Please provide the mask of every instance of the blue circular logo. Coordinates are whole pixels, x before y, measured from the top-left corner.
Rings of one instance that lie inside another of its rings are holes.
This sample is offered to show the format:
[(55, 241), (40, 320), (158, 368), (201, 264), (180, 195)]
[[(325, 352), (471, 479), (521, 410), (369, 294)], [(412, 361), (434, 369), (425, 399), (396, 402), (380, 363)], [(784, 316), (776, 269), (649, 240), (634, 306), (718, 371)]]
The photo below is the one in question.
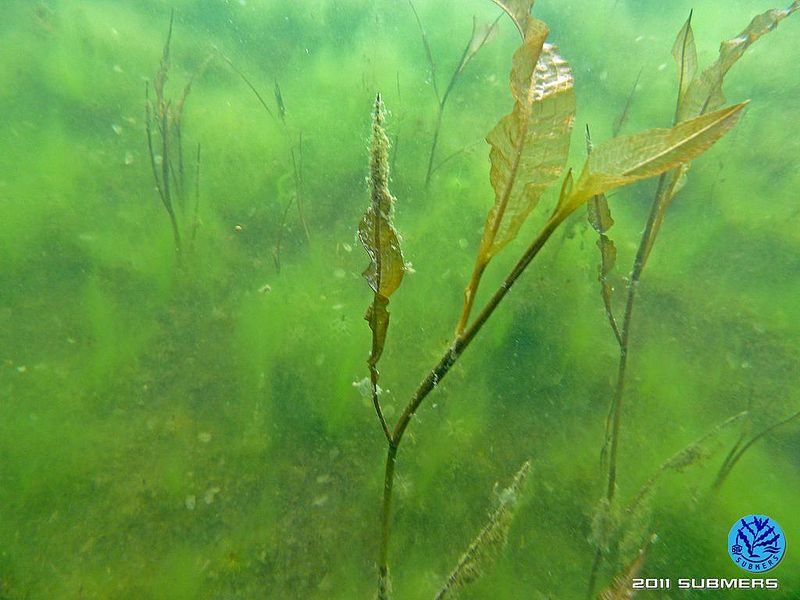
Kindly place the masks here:
[(728, 535), (728, 551), (733, 561), (742, 568), (751, 572), (765, 572), (775, 567), (785, 555), (786, 543), (784, 534), (779, 524), (766, 515), (748, 515), (740, 519), (733, 524)]

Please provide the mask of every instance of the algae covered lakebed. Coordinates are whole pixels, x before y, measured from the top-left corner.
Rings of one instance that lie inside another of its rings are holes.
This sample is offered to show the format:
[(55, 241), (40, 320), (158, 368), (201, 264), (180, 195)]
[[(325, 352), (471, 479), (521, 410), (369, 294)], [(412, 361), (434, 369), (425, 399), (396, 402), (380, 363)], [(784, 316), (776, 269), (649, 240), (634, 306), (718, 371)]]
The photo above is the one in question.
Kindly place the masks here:
[[(800, 219), (798, 3), (778, 6), (767, 0), (651, 3), (628, 0), (548, 0), (532, 1), (256, 0), (7, 0), (0, 8), (0, 552), (0, 599), (503, 598), (501, 599), (800, 597)], [(680, 580), (776, 581), (779, 589), (683, 590)], [(769, 516), (763, 537), (727, 540), (730, 529), (748, 515)], [(755, 560), (766, 540), (780, 564), (766, 572), (743, 570), (729, 554)], [(634, 578), (660, 582), (634, 596)]]

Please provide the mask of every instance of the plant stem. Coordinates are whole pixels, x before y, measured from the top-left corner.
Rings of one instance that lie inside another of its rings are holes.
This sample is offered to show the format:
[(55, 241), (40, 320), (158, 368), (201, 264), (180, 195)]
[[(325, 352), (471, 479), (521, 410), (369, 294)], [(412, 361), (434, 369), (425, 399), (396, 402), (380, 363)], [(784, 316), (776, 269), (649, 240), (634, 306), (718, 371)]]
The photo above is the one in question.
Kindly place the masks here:
[(389, 439), (385, 469), (381, 524), (381, 541), (379, 557), (379, 585), (378, 600), (389, 600), (391, 591), (390, 586), (388, 562), (388, 550), (390, 535), (390, 526), (391, 504), (394, 476), (398, 446)]
[(191, 238), (192, 245), (195, 240), (199, 222), (200, 185), (201, 150), (201, 146), (198, 142), (197, 147), (196, 162), (195, 185), (195, 199), (194, 214), (192, 223)]
[(629, 352), (629, 338), (631, 322), (638, 284), (651, 249), (660, 220), (661, 205), (667, 194), (672, 192), (677, 176), (673, 178), (673, 182), (667, 187), (668, 172), (660, 176), (655, 198), (639, 245), (631, 273), (622, 325), (620, 330), (619, 339), (620, 355), (615, 393), (609, 417), (610, 425), (607, 441), (610, 445), (606, 497), (610, 504), (613, 500), (615, 493), (618, 449), (622, 402), (624, 398), (624, 389), (627, 360)]
[(755, 435), (740, 448), (738, 447), (742, 440), (740, 439), (729, 454), (719, 471), (714, 483), (712, 489), (718, 490), (733, 468), (746, 451), (755, 443), (774, 430), (792, 421), (800, 416), (800, 411), (799, 411), (786, 418), (773, 424)]
[(444, 108), (444, 100), (439, 105), (438, 109), (437, 120), (429, 156), (425, 180), (425, 188), (427, 189), (429, 186), (433, 171), (433, 165), (441, 127), (442, 123)]
[(378, 381), (379, 374), (375, 365), (370, 362), (369, 367), (370, 375), (371, 393), (373, 404), (381, 426), (388, 442), (392, 443), (392, 435), (384, 416), (379, 398)]
[[(630, 277), (624, 315), (617, 339), (619, 346), (619, 360), (616, 386), (606, 428), (606, 439), (603, 452), (608, 448), (608, 467), (606, 491), (606, 499), (610, 508), (615, 497), (617, 473), (617, 463), (621, 422), (621, 413), (624, 396), (625, 380), (629, 347), (629, 337), (634, 306), (638, 285), (660, 222), (661, 204), (666, 198), (665, 194), (671, 194), (678, 176), (674, 176), (668, 187), (666, 182), (670, 173), (665, 173), (660, 176), (654, 201), (639, 245)], [(590, 573), (587, 597), (591, 599), (603, 557), (603, 550), (598, 546)]]
[(552, 216), (496, 291), (470, 325), (458, 335), (436, 365), (424, 378), (412, 396), (398, 420), (388, 442), (388, 449), (385, 469), (384, 488), (381, 521), (381, 536), (379, 562), (379, 600), (388, 600), (388, 551), (390, 536), (390, 520), (392, 492), (397, 453), (405, 432), (418, 408), (430, 393), (448, 373), (490, 317), (519, 277), (569, 213), (563, 213)]

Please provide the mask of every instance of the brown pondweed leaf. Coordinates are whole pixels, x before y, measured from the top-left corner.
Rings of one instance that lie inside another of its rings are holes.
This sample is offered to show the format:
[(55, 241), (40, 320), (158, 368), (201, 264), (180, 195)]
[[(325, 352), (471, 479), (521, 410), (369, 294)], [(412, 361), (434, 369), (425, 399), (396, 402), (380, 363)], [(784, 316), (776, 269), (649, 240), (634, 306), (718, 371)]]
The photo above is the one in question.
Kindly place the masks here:
[(598, 146), (587, 159), (580, 176), (559, 200), (554, 217), (562, 220), (584, 202), (593, 196), (604, 193), (614, 188), (663, 173), (689, 162), (704, 152), (717, 141), (736, 123), (747, 101), (682, 122), (669, 129), (653, 129), (612, 139)]
[(690, 10), (689, 17), (677, 35), (672, 48), (672, 54), (676, 61), (678, 66), (679, 82), (679, 95), (678, 106), (680, 106), (682, 100), (690, 83), (694, 80), (697, 72), (697, 53), (694, 35), (691, 25), (692, 13)]
[[(613, 310), (612, 298), (613, 288), (608, 280), (608, 276), (614, 268), (616, 260), (616, 248), (613, 241), (608, 237), (607, 233), (614, 224), (608, 204), (607, 198), (603, 193), (591, 198), (587, 204), (587, 217), (589, 222), (598, 235), (597, 245), (600, 252), (600, 262), (598, 270), (598, 280), (601, 285), (601, 293), (607, 318), (618, 342), (622, 343), (621, 334)], [(586, 137), (588, 155), (593, 151), (589, 131), (587, 126)]]
[[(359, 225), (358, 235), (370, 258), (370, 263), (363, 274), (373, 292), (374, 297), (365, 317), (373, 333), (372, 350), (368, 362), (371, 367), (375, 366), (383, 350), (389, 319), (387, 308), (389, 297), (399, 286), (405, 272), (405, 265), (400, 245), (399, 237), (393, 225), (394, 198), (388, 189), (389, 173), (388, 151), (389, 142), (383, 126), (385, 116), (383, 104), (379, 94), (375, 103), (370, 154), (370, 168), (369, 177), (370, 203)], [(377, 373), (373, 378), (377, 384)]]
[(492, 0), (507, 13), (514, 23), (521, 37), (524, 39), (527, 31), (528, 21), (531, 17), (531, 10), (535, 0)]
[(547, 44), (543, 46), (537, 62), (532, 61), (533, 54), (527, 40), (516, 56), (511, 78), (512, 93), (516, 101), (512, 113), (503, 118), (489, 134), (487, 140), (491, 146), (491, 182), (495, 192), (495, 203), (488, 214), (481, 243), (481, 254), (487, 262), (517, 235), (520, 228), (543, 194), (561, 175), (566, 163), (575, 112), (575, 100), (572, 75), (568, 64), (558, 55), (555, 46)]
[[(779, 22), (800, 8), (800, 0), (796, 1), (785, 9), (773, 9), (756, 16), (747, 27), (737, 36), (723, 42), (720, 47), (718, 59), (701, 73), (697, 75), (697, 60), (694, 45), (694, 37), (691, 27), (691, 14), (677, 36), (672, 50), (678, 64), (679, 74), (679, 91), (675, 119), (676, 123), (704, 114), (723, 105), (725, 100), (722, 90), (723, 80), (729, 70), (751, 45), (761, 37), (776, 28)], [(668, 207), (674, 197), (686, 182), (689, 164), (685, 163), (660, 185), (652, 219), (653, 224), (648, 230), (645, 242), (644, 262), (648, 258)]]
[(555, 182), (565, 167), (575, 112), (575, 100), (572, 74), (568, 63), (560, 57), (555, 46), (544, 42), (549, 30), (544, 23), (531, 17), (527, 22), (527, 30), (522, 44), (514, 54), (510, 79), (511, 92), (515, 102), (511, 113), (503, 117), (486, 138), (491, 147), (490, 155), (491, 165), (490, 179), (495, 193), (495, 201), (487, 216), (473, 274), (465, 293), (465, 305), (457, 330), (461, 331), (465, 327), (480, 278), (487, 264), (502, 248), (515, 238), (520, 228), (547, 188)]
[(729, 70), (751, 45), (763, 36), (776, 28), (780, 21), (800, 9), (800, 0), (796, 0), (785, 9), (772, 9), (754, 17), (748, 26), (737, 36), (722, 42), (720, 46), (718, 59), (698, 76), (691, 80), (681, 98), (677, 113), (677, 121), (683, 121), (715, 109), (723, 105), (725, 100), (722, 90), (723, 79)]

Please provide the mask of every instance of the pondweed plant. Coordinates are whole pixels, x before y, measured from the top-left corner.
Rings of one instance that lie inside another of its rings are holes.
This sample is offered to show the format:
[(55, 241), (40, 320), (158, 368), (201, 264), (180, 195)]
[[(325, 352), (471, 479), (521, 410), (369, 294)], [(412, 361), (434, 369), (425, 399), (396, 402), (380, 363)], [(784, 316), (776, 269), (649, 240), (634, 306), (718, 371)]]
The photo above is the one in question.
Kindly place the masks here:
[[(589, 222), (599, 235), (597, 243), (600, 253), (598, 275), (605, 312), (619, 348), (619, 358), (615, 389), (608, 415), (603, 455), (607, 460), (606, 493), (597, 511), (613, 513), (617, 482), (618, 454), (628, 358), (630, 352), (629, 343), (634, 304), (640, 279), (653, 248), (667, 209), (676, 195), (686, 182), (690, 164), (687, 160), (674, 169), (665, 172), (660, 176), (648, 219), (640, 241), (629, 277), (622, 319), (617, 319), (612, 288), (608, 278), (616, 262), (616, 247), (607, 234), (613, 223), (607, 200), (603, 194), (594, 195), (587, 205)], [(703, 71), (698, 73), (697, 53), (690, 15), (678, 34), (671, 50), (678, 67), (678, 91), (674, 119), (675, 128), (723, 106), (725, 99), (722, 90), (723, 80), (730, 69), (754, 42), (777, 27), (778, 23), (800, 8), (800, 2), (796, 1), (787, 8), (769, 10), (755, 17), (739, 35), (721, 43), (718, 59)], [(731, 451), (719, 473), (716, 485), (719, 486), (744, 451), (772, 428), (770, 428), (745, 443), (743, 438)], [(589, 586), (589, 596), (593, 591), (596, 577), (608, 547), (607, 541), (597, 543)], [(608, 515), (596, 517), (601, 521), (615, 521), (613, 517)]]
[[(170, 15), (169, 26), (158, 69), (152, 84), (154, 99), (150, 98), (150, 82), (145, 85), (145, 127), (148, 155), (156, 190), (170, 221), (175, 251), (181, 256), (186, 236), (180, 232), (185, 228), (182, 222), (189, 218), (189, 233), (190, 243), (194, 244), (199, 224), (201, 147), (198, 143), (193, 167), (186, 167), (182, 129), (184, 108), (194, 82), (217, 56), (233, 70), (253, 93), (262, 107), (273, 121), (280, 121), (287, 138), (291, 142), (295, 135), (287, 124), (286, 109), (278, 80), (274, 81), (274, 99), (278, 117), (258, 89), (241, 69), (227, 56), (215, 47), (196, 72), (190, 76), (177, 100), (166, 97), (165, 91), (171, 64), (170, 52), (175, 16), (174, 9)], [(304, 208), (303, 136), (301, 131), (297, 136), (298, 142), (289, 148), (291, 171), (284, 176), (284, 181), (291, 181), (291, 187), (280, 182), (281, 196), (289, 196), (282, 214), (277, 237), (273, 251), (273, 257), (277, 271), (281, 269), (281, 253), (288, 213), (292, 206), (296, 207), (306, 241), (310, 243), (310, 236)], [(193, 206), (187, 209), (187, 172), (190, 168), (193, 172)]]
[[(170, 16), (169, 27), (158, 70), (153, 82), (154, 100), (151, 101), (148, 82), (145, 94), (145, 128), (149, 159), (157, 191), (171, 224), (175, 252), (180, 256), (183, 246), (181, 228), (176, 210), (176, 197), (179, 211), (187, 213), (186, 200), (186, 172), (182, 133), (182, 121), (185, 104), (197, 74), (190, 77), (177, 101), (167, 98), (165, 94), (165, 86), (168, 79), (170, 67), (170, 48), (175, 14), (173, 10)], [(197, 145), (194, 173), (194, 203), (190, 231), (191, 240), (194, 241), (197, 232), (200, 195), (199, 187), (200, 177), (201, 147)], [(208, 63), (208, 58), (199, 71), (203, 71)]]
[[(746, 102), (719, 109), (720, 102), (679, 119), (671, 129), (652, 129), (612, 139), (593, 149), (577, 178), (566, 166), (575, 116), (575, 100), (572, 70), (553, 44), (546, 42), (549, 31), (545, 23), (530, 15), (534, 0), (495, 0), (514, 24), (523, 42), (513, 55), (510, 81), (513, 109), (488, 133), (491, 165), (490, 178), (496, 197), (487, 217), (473, 271), (465, 291), (463, 308), (456, 324), (454, 338), (437, 363), (425, 375), (393, 426), (388, 422), (381, 405), (378, 364), (386, 343), (389, 321), (388, 300), (400, 286), (407, 268), (401, 247), (401, 239), (393, 224), (395, 199), (389, 190), (389, 141), (384, 129), (385, 112), (380, 94), (375, 101), (368, 178), (370, 202), (357, 230), (371, 261), (364, 274), (373, 296), (365, 317), (372, 332), (372, 344), (368, 362), (372, 402), (387, 445), (380, 527), (377, 598), (386, 600), (392, 597), (389, 560), (393, 491), (398, 453), (408, 427), (423, 402), (455, 365), (515, 283), (560, 225), (588, 200), (614, 188), (684, 167), (718, 140), (738, 121)], [(473, 316), (481, 279), (492, 258), (514, 239), (545, 191), (561, 179), (559, 198), (550, 216), (495, 292)], [(509, 520), (493, 513), (488, 524), (463, 556), (437, 597), (441, 598), (477, 577), (498, 546), (502, 547)], [(525, 462), (506, 494), (511, 509), (530, 466)]]
[(430, 71), (431, 82), (437, 101), (437, 116), (426, 170), (425, 183), (426, 189), (430, 184), (432, 175), (435, 170), (434, 165), (439, 138), (442, 126), (445, 107), (452, 91), (467, 66), (484, 45), (488, 43), (496, 34), (499, 17), (490, 23), (479, 24), (478, 19), (474, 17), (471, 37), (462, 54), (452, 74), (444, 92), (440, 92), (437, 82), (437, 66), (428, 39), (427, 35), (413, 2), (409, 0), (409, 4), (419, 28)]

